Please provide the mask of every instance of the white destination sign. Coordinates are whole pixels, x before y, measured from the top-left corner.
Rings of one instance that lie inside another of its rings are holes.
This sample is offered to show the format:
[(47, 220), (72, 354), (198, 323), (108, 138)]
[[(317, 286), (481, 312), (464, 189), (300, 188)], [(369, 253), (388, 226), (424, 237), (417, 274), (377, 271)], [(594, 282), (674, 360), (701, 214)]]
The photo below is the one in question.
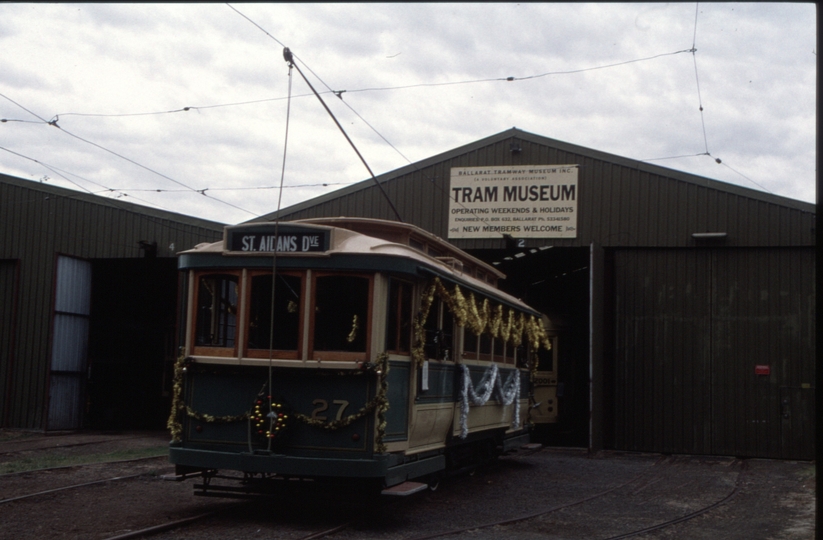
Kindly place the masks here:
[(505, 234), (517, 238), (575, 238), (577, 234), (578, 165), (536, 165), (526, 166), (459, 167), (451, 169), (448, 239), (499, 238)]

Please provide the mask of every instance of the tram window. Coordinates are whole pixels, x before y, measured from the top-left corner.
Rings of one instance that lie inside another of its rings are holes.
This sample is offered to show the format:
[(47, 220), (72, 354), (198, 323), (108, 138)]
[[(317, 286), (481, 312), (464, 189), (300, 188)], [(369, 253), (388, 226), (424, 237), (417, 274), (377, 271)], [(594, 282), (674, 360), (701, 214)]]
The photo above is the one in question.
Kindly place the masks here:
[(493, 351), (494, 359), (501, 362), (505, 362), (509, 359), (506, 359), (504, 353), (505, 353), (505, 349), (503, 340), (499, 338), (495, 338), (493, 342)]
[(554, 361), (556, 348), (556, 336), (549, 339), (552, 347), (550, 351), (540, 347), (538, 351), (538, 371), (555, 371)]
[(516, 362), (517, 366), (522, 367), (527, 367), (529, 362), (530, 354), (530, 347), (528, 343), (521, 343), (516, 349)]
[(478, 336), (466, 328), (464, 331), (464, 346), (463, 348), (464, 352), (463, 357), (469, 359), (478, 359)]
[[(251, 279), (249, 309), (248, 348), (262, 350), (297, 351), (299, 342), (301, 297), (302, 286), (300, 275), (277, 273), (276, 280), (272, 281), (272, 273), (254, 275)], [(274, 285), (274, 304), (272, 307), (272, 289)]]
[(480, 349), (480, 359), (485, 360), (492, 360), (492, 337), (488, 334), (484, 333), (480, 335), (479, 343)]
[(454, 360), (454, 322), (452, 313), (444, 306), (441, 317), (441, 324), (440, 328), (442, 338), (438, 359), (445, 360)]
[(438, 297), (432, 304), (424, 327), (426, 336), (425, 353), (427, 358), (442, 360), (453, 360), (454, 348), (454, 321), (452, 313), (446, 308), (441, 300)]
[(436, 297), (429, 309), (429, 312), (424, 324), (425, 338), (425, 345), (424, 350), (426, 358), (436, 358), (438, 353), (440, 339), (439, 330), (440, 330), (439, 315), (441, 307), (441, 300)]
[(314, 330), (313, 342), (315, 351), (365, 352), (368, 334), (370, 295), (370, 279), (363, 277), (337, 275), (317, 276), (315, 283)]
[(196, 314), (195, 346), (229, 348), (234, 347), (236, 342), (237, 307), (238, 301), (238, 275), (210, 274), (201, 276), (198, 283)]
[(390, 286), (387, 328), (387, 350), (398, 353), (409, 354), (411, 346), (412, 312), (412, 284), (397, 280), (392, 280)]

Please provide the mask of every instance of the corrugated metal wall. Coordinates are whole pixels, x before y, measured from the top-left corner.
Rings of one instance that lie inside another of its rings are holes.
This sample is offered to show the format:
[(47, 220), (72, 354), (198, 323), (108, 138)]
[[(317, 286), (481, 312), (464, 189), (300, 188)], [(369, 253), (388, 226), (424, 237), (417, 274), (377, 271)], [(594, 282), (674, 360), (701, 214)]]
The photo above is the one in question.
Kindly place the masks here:
[[(812, 248), (754, 249), (619, 249), (614, 256), (616, 346), (615, 351), (615, 448), (625, 450), (805, 459), (813, 459), (814, 397), (814, 252)], [(756, 366), (766, 366), (770, 374), (757, 374)]]
[[(0, 366), (8, 371), (8, 377), (3, 380), (4, 395), (1, 400), (3, 427), (40, 428), (45, 427), (51, 338), (52, 316), (54, 307), (55, 267), (58, 254), (85, 259), (108, 258), (137, 258), (143, 256), (138, 241), (156, 242), (160, 257), (175, 256), (175, 252), (205, 241), (214, 241), (222, 238), (222, 224), (142, 207), (6, 176), (0, 174), (0, 259), (17, 261), (19, 278), (15, 294), (20, 301), (12, 322), (15, 332), (11, 353), (5, 353)], [(0, 275), (3, 294), (8, 295), (8, 264), (4, 263)]]
[(0, 425), (5, 425), (4, 419), (9, 406), (9, 401), (11, 389), (9, 376), (13, 365), (13, 340), (15, 333), (16, 312), (18, 303), (17, 284), (17, 260), (0, 260), (0, 391)]
[[(727, 245), (759, 246), (814, 245), (814, 212), (812, 206), (798, 201), (793, 208), (787, 199), (576, 146), (515, 130), (510, 131), (382, 175), (378, 179), (404, 220), (446, 239), (451, 167), (562, 164), (579, 164), (578, 237), (573, 239), (526, 240), (526, 246), (588, 247), (593, 241), (604, 247), (631, 246), (693, 247), (692, 232), (727, 232)], [(351, 216), (396, 219), (379, 189), (369, 180), (281, 211), (284, 219), (339, 216)], [(455, 245), (464, 249), (503, 248), (503, 238), (483, 240), (454, 240)], [(522, 150), (512, 154), (512, 144)]]
[[(812, 454), (814, 426), (814, 313), (811, 299), (813, 294), (815, 205), (700, 177), (512, 129), (377, 177), (405, 220), (446, 239), (451, 167), (579, 164), (577, 239), (526, 239), (525, 247), (603, 247), (615, 267), (603, 275), (608, 282), (603, 335), (591, 337), (602, 341), (603, 358), (592, 358), (593, 365), (607, 361), (605, 372), (616, 377), (605, 381), (605, 426), (591, 426), (608, 434), (605, 446), (631, 450), (801, 458)], [(291, 219), (341, 215), (396, 219), (371, 179), (284, 210), (280, 217)], [(488, 256), (494, 249), (505, 256), (504, 239), (454, 240), (456, 246)], [(691, 235), (708, 231), (727, 235), (711, 246)], [(771, 376), (754, 376), (754, 364), (771, 365)], [(579, 350), (580, 362), (589, 351)]]

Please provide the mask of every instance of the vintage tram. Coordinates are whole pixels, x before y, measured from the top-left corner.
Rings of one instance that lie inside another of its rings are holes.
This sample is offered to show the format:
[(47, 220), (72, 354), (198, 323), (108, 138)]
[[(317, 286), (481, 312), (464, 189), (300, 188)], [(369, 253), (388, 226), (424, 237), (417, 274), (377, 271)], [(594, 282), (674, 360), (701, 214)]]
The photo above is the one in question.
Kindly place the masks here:
[[(202, 244), (178, 256), (184, 287), (184, 337), (176, 367), (170, 429), (170, 457), (179, 478), (202, 476), (195, 493), (221, 495), (263, 492), (279, 480), (298, 479), (319, 482), (364, 482), (390, 493), (409, 493), (436, 481), (444, 472), (465, 469), (530, 444), (530, 391), (538, 357), (551, 347), (540, 313), (497, 288), (497, 281), (504, 277), (498, 270), (416, 226), (393, 221), (341, 217), (282, 222), (249, 223), (226, 227), (222, 243)], [(234, 471), (240, 485), (217, 485), (218, 471)]]

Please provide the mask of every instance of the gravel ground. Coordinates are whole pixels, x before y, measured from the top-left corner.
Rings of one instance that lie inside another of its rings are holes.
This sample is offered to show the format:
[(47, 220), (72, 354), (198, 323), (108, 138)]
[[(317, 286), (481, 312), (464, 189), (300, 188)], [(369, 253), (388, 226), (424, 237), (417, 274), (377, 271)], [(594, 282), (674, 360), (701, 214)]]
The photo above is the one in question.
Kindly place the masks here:
[[(639, 538), (715, 539), (720, 538), (802, 540), (814, 538), (815, 501), (814, 497), (815, 463), (803, 462), (601, 452), (593, 456), (580, 449), (548, 448), (530, 455), (505, 457), (473, 474), (446, 479), (437, 491), (421, 493), (407, 498), (356, 499), (355, 494), (310, 491), (252, 503), (192, 496), (194, 480), (172, 483), (161, 478), (172, 470), (165, 457), (0, 476), (0, 501), (32, 492), (99, 479), (139, 474), (138, 478), (97, 484), (0, 504), (0, 538), (30, 539), (53, 538), (102, 539), (219, 509), (230, 510), (177, 529), (152, 535), (152, 539), (296, 539), (349, 522), (349, 526), (326, 537), (334, 539), (415, 539), (459, 529), (468, 529), (447, 538), (496, 539), (609, 539), (690, 515), (716, 504), (712, 509), (664, 528), (635, 536)], [(49, 435), (0, 430), (0, 467), (27, 461), (106, 454), (121, 456), (124, 451), (161, 449), (168, 441), (168, 434), (114, 433), (89, 433)], [(503, 525), (491, 525), (498, 521), (510, 521)]]

